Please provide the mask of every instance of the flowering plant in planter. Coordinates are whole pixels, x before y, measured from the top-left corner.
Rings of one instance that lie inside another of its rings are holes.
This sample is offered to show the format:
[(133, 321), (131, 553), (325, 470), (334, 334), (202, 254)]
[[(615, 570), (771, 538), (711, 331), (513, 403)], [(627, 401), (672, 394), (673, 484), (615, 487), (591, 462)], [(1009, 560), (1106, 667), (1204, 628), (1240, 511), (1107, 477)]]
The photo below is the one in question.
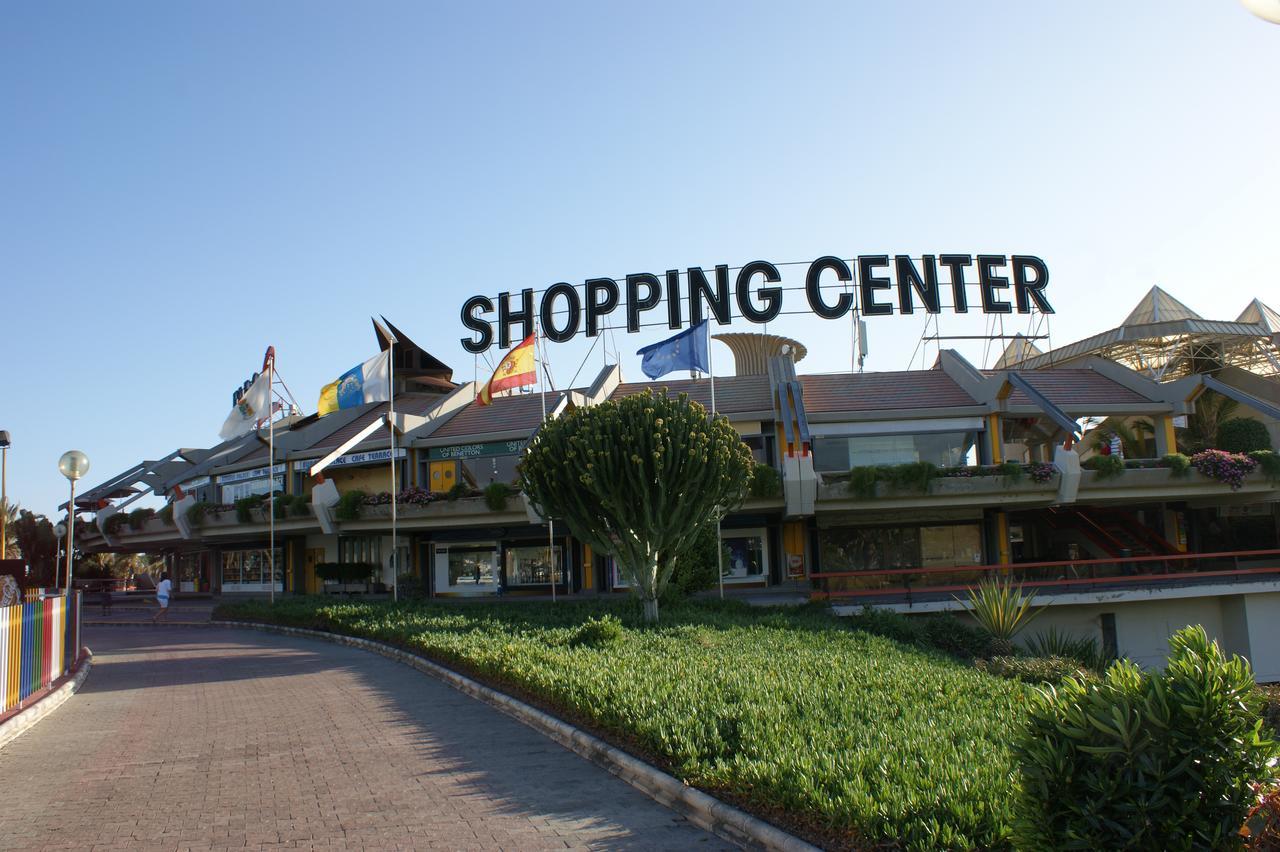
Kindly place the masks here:
[(1029, 465), (1028, 472), (1033, 482), (1039, 484), (1043, 484), (1048, 482), (1053, 479), (1057, 472), (1056, 466), (1050, 463), (1040, 462), (1034, 462)]
[(1244, 485), (1244, 478), (1256, 468), (1259, 462), (1247, 455), (1224, 452), (1220, 450), (1209, 449), (1193, 455), (1190, 460), (1192, 465), (1199, 473), (1228, 485), (1233, 490), (1238, 490)]

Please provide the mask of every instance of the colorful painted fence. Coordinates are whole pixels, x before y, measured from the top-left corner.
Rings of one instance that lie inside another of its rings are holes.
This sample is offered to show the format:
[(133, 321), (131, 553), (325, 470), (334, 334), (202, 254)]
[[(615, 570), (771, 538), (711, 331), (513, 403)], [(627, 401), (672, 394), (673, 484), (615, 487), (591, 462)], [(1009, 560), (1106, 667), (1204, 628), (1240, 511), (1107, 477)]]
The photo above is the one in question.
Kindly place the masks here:
[(76, 592), (70, 596), (64, 594), (50, 595), (13, 606), (0, 607), (0, 714), (21, 706), (29, 697), (47, 688), (74, 666), (80, 645), (80, 612), (82, 593)]

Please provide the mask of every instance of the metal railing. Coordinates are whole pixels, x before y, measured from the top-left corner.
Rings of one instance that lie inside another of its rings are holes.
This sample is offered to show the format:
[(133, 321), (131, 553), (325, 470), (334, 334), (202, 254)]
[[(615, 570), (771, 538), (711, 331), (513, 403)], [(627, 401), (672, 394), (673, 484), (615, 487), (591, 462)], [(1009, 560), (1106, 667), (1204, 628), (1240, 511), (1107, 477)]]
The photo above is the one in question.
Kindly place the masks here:
[(0, 714), (19, 708), (30, 697), (44, 690), (74, 667), (80, 647), (80, 625), (81, 593), (54, 593), (31, 589), (38, 594), (36, 599), (0, 608)]
[(1280, 549), (1156, 555), (1001, 564), (979, 564), (948, 567), (918, 567), (849, 571), (815, 572), (809, 576), (822, 586), (811, 593), (811, 599), (906, 597), (909, 601), (914, 595), (962, 593), (986, 577), (996, 575), (1008, 577), (1028, 588), (1068, 591), (1089, 586), (1115, 587), (1122, 585), (1149, 586), (1212, 578), (1235, 581), (1259, 575), (1272, 574), (1280, 576)]

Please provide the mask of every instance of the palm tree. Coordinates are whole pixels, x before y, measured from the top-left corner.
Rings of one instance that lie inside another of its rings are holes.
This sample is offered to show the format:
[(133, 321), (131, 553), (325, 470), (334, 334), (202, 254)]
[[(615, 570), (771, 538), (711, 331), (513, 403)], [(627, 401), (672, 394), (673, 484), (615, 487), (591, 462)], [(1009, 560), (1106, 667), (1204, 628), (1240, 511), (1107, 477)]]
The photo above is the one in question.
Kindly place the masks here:
[(1120, 417), (1108, 417), (1099, 422), (1091, 432), (1093, 449), (1098, 450), (1103, 446), (1109, 444), (1113, 435), (1120, 437), (1123, 454), (1129, 458), (1148, 458), (1148, 443), (1155, 432), (1154, 426), (1149, 420), (1141, 419), (1126, 420)]
[(1190, 454), (1214, 447), (1217, 441), (1218, 430), (1223, 422), (1234, 416), (1239, 406), (1236, 401), (1211, 390), (1207, 390), (1197, 398), (1194, 411), (1187, 419), (1187, 426), (1177, 431), (1176, 437), (1179, 451)]
[(5, 530), (5, 541), (0, 543), (0, 559), (15, 558), (22, 558), (18, 545), (16, 530), (15, 526), (19, 518), (19, 505), (15, 503), (0, 506), (6, 515)]

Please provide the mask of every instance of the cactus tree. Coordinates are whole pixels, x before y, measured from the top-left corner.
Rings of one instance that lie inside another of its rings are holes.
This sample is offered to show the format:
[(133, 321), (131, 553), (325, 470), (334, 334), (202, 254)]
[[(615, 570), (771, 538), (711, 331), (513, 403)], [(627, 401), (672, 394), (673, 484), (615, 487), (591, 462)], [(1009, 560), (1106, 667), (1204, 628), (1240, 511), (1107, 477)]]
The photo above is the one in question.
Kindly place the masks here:
[(658, 620), (658, 600), (678, 559), (705, 525), (743, 502), (754, 470), (753, 456), (724, 416), (710, 417), (704, 407), (681, 394), (677, 399), (648, 391), (591, 407), (569, 410), (562, 417), (544, 424), (530, 444), (521, 469), (526, 497), (541, 515), (565, 521), (572, 533), (599, 553), (612, 556), (620, 572), (643, 601), (646, 621)]

